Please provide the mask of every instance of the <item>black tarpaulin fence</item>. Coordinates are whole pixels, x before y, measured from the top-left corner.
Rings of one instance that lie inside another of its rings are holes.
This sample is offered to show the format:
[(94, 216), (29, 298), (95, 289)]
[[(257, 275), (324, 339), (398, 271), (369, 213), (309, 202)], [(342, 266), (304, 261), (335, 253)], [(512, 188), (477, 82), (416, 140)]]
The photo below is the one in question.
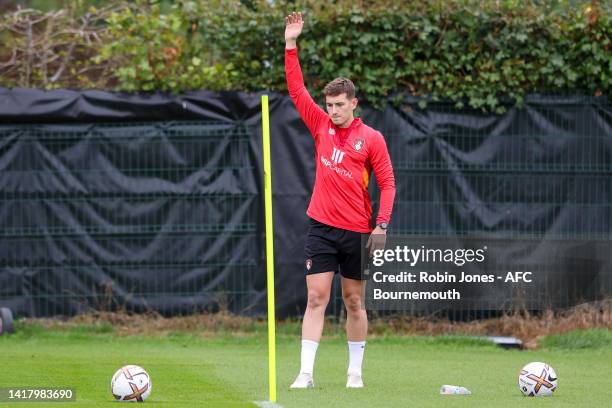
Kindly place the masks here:
[[(179, 95), (136, 95), (91, 91), (0, 89), (0, 304), (28, 316), (70, 315), (94, 309), (154, 310), (167, 315), (224, 309), (248, 315), (266, 313), (260, 94), (195, 92)], [(384, 111), (362, 108), (362, 119), (385, 134), (396, 176), (397, 192), (391, 228), (392, 233), (441, 236), (488, 235), (505, 238), (526, 237), (610, 241), (612, 229), (612, 106), (606, 98), (529, 96), (524, 109), (510, 108), (503, 116), (456, 109), (447, 103), (431, 104), (423, 111), (411, 99), (398, 109), (390, 105)], [(314, 145), (289, 98), (275, 93), (270, 96), (275, 237), (276, 298), (279, 315), (298, 315), (305, 307), (303, 242), (308, 222), (305, 214), (314, 178)], [(587, 271), (585, 263), (566, 268), (559, 279), (571, 287), (577, 280), (611, 283), (609, 271)], [(330, 313), (341, 311), (341, 295), (336, 283)]]

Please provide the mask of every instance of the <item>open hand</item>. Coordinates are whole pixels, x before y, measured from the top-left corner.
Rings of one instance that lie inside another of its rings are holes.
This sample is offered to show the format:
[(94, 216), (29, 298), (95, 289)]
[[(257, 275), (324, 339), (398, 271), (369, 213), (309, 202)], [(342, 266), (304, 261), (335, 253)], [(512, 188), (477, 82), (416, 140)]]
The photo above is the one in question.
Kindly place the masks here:
[(301, 33), (304, 23), (301, 12), (294, 12), (285, 17), (286, 26), (285, 33), (285, 39), (287, 44), (295, 45), (295, 42)]

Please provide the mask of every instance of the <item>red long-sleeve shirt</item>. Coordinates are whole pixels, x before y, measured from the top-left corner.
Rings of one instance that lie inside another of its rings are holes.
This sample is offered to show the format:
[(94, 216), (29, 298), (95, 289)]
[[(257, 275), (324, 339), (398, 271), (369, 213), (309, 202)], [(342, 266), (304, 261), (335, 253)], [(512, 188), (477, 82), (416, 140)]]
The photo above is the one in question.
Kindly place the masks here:
[(348, 128), (340, 128), (334, 125), (327, 113), (315, 103), (305, 87), (296, 48), (285, 50), (285, 64), (286, 76), (289, 93), (300, 115), (314, 138), (316, 155), (316, 174), (314, 187), (307, 215), (324, 224), (343, 229), (364, 233), (372, 232), (371, 219), (372, 210), (368, 187), (371, 171), (374, 170), (381, 191), (380, 206), (376, 223), (389, 222), (391, 215), (395, 193), (395, 183), (392, 166), (384, 138), (381, 133), (364, 124), (356, 117)]

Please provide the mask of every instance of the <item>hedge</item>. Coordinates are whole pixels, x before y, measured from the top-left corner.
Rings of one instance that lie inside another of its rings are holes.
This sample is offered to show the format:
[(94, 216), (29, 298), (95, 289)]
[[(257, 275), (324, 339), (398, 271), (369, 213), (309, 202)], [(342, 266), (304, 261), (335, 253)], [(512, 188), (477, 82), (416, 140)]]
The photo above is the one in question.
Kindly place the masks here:
[[(91, 9), (87, 15), (93, 27), (86, 27), (83, 35), (72, 33), (69, 38), (49, 35), (71, 26), (76, 32), (84, 27), (84, 16), (74, 17), (72, 23), (51, 26), (47, 22), (33, 31), (35, 36), (58, 39), (57, 54), (66, 56), (70, 42), (76, 42), (68, 69), (51, 82), (41, 70), (52, 71), (63, 59), (43, 65), (44, 56), (37, 54), (17, 59), (9, 72), (6, 62), (16, 49), (26, 49), (27, 37), (9, 29), (19, 20), (12, 13), (4, 16), (0, 28), (0, 86), (96, 88), (136, 91), (158, 90), (176, 92), (196, 89), (254, 91), (285, 91), (284, 68), (284, 14), (295, 9), (303, 11), (306, 24), (297, 46), (310, 90), (320, 90), (326, 82), (340, 75), (353, 78), (360, 99), (376, 106), (410, 95), (421, 97), (424, 103), (429, 100), (452, 100), (458, 108), (467, 105), (485, 110), (502, 111), (508, 103), (521, 104), (526, 93), (609, 95), (612, 84), (612, 7), (609, 2), (543, 1), (513, 0), (486, 1), (464, 0), (398, 2), (381, 0), (363, 1), (207, 1), (177, 1), (169, 10), (154, 1), (117, 2), (103, 10)], [(43, 13), (31, 11), (21, 18), (31, 20)], [(29, 71), (28, 81), (24, 84), (24, 75)]]

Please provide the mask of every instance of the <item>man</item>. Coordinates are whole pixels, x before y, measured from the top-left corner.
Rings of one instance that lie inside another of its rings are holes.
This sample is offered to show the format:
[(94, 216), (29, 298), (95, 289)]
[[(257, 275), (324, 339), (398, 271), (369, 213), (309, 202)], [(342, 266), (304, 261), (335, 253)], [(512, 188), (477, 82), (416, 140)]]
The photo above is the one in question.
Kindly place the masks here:
[[(294, 12), (286, 18), (285, 42), (285, 64), (287, 83), (290, 96), (314, 139), (316, 154), (316, 179), (310, 204), (307, 213), (311, 220), (305, 246), (306, 258), (305, 266), (308, 297), (302, 328), (301, 370), (291, 388), (314, 388), (313, 375), (314, 360), (323, 328), (325, 309), (329, 301), (334, 273), (340, 271), (343, 298), (347, 313), (346, 327), (349, 352), (349, 363), (346, 387), (363, 388), (362, 365), (368, 324), (366, 311), (362, 307), (362, 293), (364, 283), (361, 272), (361, 235), (371, 233), (370, 239), (384, 236), (390, 218), (395, 194), (395, 185), (393, 171), (385, 142), (381, 133), (365, 125), (353, 115), (357, 102), (354, 85), (348, 78), (336, 78), (324, 88), (327, 114), (315, 103), (305, 88), (297, 54), (296, 42), (304, 24), (301, 13)], [(374, 169), (381, 192), (380, 208), (376, 221), (377, 225), (372, 231), (371, 222), (371, 206), (368, 188), (369, 177)]]

